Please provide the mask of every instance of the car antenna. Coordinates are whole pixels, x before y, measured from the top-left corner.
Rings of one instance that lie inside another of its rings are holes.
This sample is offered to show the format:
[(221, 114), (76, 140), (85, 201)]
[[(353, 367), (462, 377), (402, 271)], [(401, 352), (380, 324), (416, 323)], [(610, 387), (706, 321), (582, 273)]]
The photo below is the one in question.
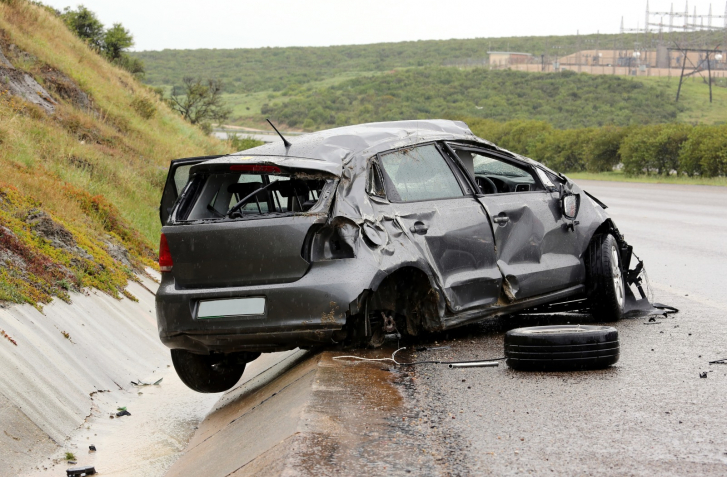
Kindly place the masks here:
[(275, 131), (281, 138), (282, 139), (285, 146), (287, 148), (291, 147), (292, 145), (278, 130), (269, 119), (265, 119)]

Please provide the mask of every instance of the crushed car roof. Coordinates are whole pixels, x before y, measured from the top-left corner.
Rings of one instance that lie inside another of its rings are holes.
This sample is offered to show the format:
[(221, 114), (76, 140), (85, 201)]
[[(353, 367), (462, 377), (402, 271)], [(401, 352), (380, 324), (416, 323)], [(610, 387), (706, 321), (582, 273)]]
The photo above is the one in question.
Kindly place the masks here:
[(340, 176), (344, 165), (355, 157), (367, 158), (379, 152), (427, 141), (447, 139), (453, 140), (457, 139), (473, 141), (494, 147), (494, 145), (475, 136), (464, 122), (445, 120), (414, 120), (371, 123), (330, 129), (295, 137), (289, 140), (293, 144), (286, 149), (282, 141), (278, 141), (205, 162), (204, 166), (234, 163), (255, 158), (265, 157), (264, 162), (295, 168), (321, 170)]
[(219, 169), (220, 166), (250, 161), (256, 164), (268, 164), (293, 169), (328, 173), (340, 178), (341, 184), (336, 190), (336, 197), (331, 216), (347, 218), (358, 224), (366, 222), (377, 223), (382, 219), (376, 216), (370, 200), (379, 200), (369, 197), (366, 191), (366, 180), (367, 160), (378, 153), (425, 142), (440, 140), (455, 140), (472, 142), (504, 153), (517, 160), (542, 166), (528, 158), (514, 154), (474, 135), (464, 122), (447, 120), (412, 120), (372, 123), (335, 128), (298, 136), (291, 140), (292, 145), (286, 148), (282, 140), (201, 163), (192, 168), (191, 173)]

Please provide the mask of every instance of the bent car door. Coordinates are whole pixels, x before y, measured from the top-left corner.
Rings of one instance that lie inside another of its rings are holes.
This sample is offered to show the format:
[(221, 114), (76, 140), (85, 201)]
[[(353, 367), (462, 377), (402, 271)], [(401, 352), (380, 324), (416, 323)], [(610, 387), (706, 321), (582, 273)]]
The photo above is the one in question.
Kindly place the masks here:
[(458, 157), (468, 156), (473, 166), (475, 179), (482, 192), (478, 200), (486, 207), (492, 221), (497, 252), (497, 264), (505, 280), (503, 290), (509, 299), (514, 300), (540, 295), (582, 283), (585, 271), (578, 250), (575, 234), (568, 228), (561, 211), (558, 193), (545, 187), (530, 165), (495, 152), (450, 143)]
[(189, 174), (191, 167), (204, 161), (214, 159), (223, 156), (203, 156), (201, 157), (195, 157), (172, 160), (170, 164), (160, 205), (159, 211), (161, 224), (165, 225), (171, 212), (173, 206), (177, 199), (188, 182)]
[(437, 145), (433, 143), (413, 148), (407, 148), (380, 154), (378, 158), (389, 204), (384, 206), (386, 214), (394, 217), (402, 231), (425, 258), (437, 279), (452, 310), (458, 312), (472, 307), (488, 305), (497, 301), (501, 284), (501, 275), (496, 266), (493, 235), (484, 210), (464, 183), (456, 165), (444, 156)]

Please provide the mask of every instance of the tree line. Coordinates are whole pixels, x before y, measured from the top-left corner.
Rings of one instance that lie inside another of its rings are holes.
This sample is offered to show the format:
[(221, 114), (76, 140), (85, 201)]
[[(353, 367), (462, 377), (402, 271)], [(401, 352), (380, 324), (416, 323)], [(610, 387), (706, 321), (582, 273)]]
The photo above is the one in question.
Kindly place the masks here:
[(607, 172), (621, 166), (627, 175), (667, 175), (671, 174), (706, 177), (727, 176), (727, 124), (711, 126), (705, 125), (691, 125), (682, 123), (579, 128), (573, 129), (557, 129), (545, 121), (518, 120), (499, 122), (486, 119), (472, 118), (465, 120), (476, 135), (514, 152), (530, 157), (559, 172)]

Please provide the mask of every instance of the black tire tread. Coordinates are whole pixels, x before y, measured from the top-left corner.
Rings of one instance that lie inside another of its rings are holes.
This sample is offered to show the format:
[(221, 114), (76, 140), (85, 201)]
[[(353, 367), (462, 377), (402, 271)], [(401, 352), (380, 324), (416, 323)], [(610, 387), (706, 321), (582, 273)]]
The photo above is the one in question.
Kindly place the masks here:
[(226, 391), (232, 388), (241, 378), (245, 368), (245, 364), (240, 364), (233, 366), (225, 366), (215, 370), (212, 365), (215, 363), (215, 358), (211, 356), (194, 354), (188, 351), (179, 349), (172, 349), (171, 354), (174, 367), (181, 381), (188, 387), (196, 392), (205, 393), (217, 393)]
[(593, 237), (586, 254), (586, 265), (588, 281), (588, 296), (592, 313), (598, 321), (619, 321), (623, 316), (623, 307), (618, 304), (613, 283), (611, 268), (611, 246), (615, 239), (611, 234), (598, 234)]
[(601, 369), (616, 363), (620, 356), (620, 347), (618, 337), (618, 332), (615, 328), (604, 326), (579, 326), (577, 332), (574, 325), (524, 328), (509, 330), (505, 336), (505, 352), (506, 362), (509, 367), (519, 370), (570, 370)]

